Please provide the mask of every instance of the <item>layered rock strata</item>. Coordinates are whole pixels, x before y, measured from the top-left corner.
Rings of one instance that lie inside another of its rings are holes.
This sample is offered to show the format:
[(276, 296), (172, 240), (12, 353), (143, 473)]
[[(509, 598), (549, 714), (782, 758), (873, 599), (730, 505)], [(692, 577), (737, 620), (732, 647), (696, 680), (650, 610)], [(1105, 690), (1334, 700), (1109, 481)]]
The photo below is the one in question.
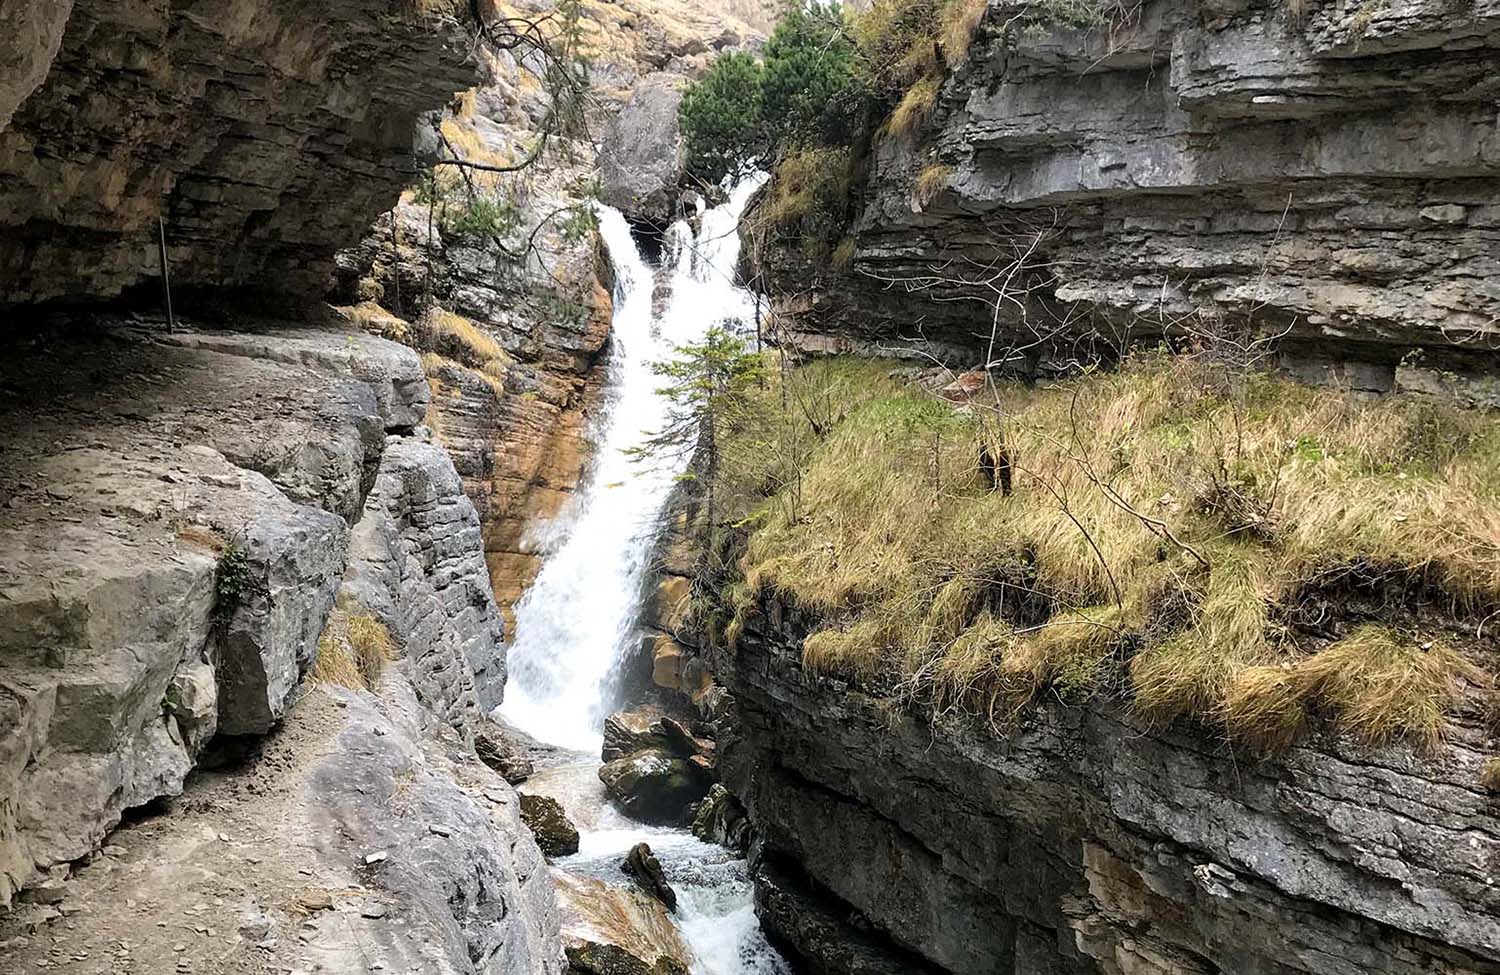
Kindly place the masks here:
[[(1151, 730), (1113, 706), (1045, 707), (1009, 736), (998, 736), (981, 721), (903, 716), (876, 695), (802, 670), (799, 645), (807, 623), (773, 605), (748, 627), (736, 650), (715, 655), (716, 673), (736, 697), (735, 733), (720, 732), (720, 772), (744, 801), (762, 844), (761, 916), (773, 934), (807, 957), (854, 957), (821, 952), (828, 917), (884, 940), (887, 964), (910, 953), (924, 966), (955, 973), (1233, 973), (1500, 972), (1500, 905), (1491, 876), (1500, 851), (1500, 826), (1492, 797), (1479, 783), (1484, 760), (1482, 729), (1463, 718), (1440, 756), (1364, 750), (1328, 737), (1298, 746), (1283, 761), (1259, 762), (1204, 737), (1200, 730)], [(787, 909), (798, 897), (813, 897), (816, 913)], [(849, 962), (827, 971), (881, 971)], [(869, 944), (869, 937), (851, 933), (849, 944)]]
[(244, 288), (282, 300), (315, 300), (326, 290), (335, 251), (357, 237), (412, 177), (414, 121), (478, 79), (468, 5), (457, 0), (375, 2), (263, 0), (175, 5), (153, 0), (24, 0), (7, 6), (7, 32), (0, 40), (0, 65), (13, 66), (0, 89), (0, 307), (57, 299), (106, 300), (139, 285), (160, 293), (159, 238), (164, 231), (171, 275), (178, 290)]
[(427, 387), (414, 352), (358, 332), (307, 329), (236, 333), (165, 332), (117, 325), (92, 338), (52, 339), (5, 356), (0, 423), (7, 431), (0, 478), (0, 797), (0, 901), (89, 854), (127, 810), (178, 792), (210, 736), (262, 735), (276, 726), (317, 653), (334, 602), (383, 624), (404, 658), (401, 666), (424, 706), (467, 739), (476, 728), (481, 706), (499, 699), (504, 677), (502, 633), (482, 554), (477, 519), (447, 458), (414, 425), (427, 411)]
[(1482, 2), (1333, 0), (1304, 5), (1258, 0), (1197, 4), (1152, 0), (1141, 5), (1098, 6), (1098, 26), (1070, 26), (1066, 18), (1095, 16), (1089, 5), (991, 3), (968, 54), (946, 74), (935, 108), (916, 136), (876, 138), (864, 203), (850, 231), (856, 248), (848, 271), (828, 273), (784, 246), (765, 252), (788, 339), (819, 351), (870, 347), (933, 352), (972, 363), (984, 354), (1029, 371), (1112, 355), (1131, 342), (1169, 335), (1204, 346), (1245, 322), (1283, 341), (1305, 370), (1372, 390), (1431, 381), (1431, 371), (1481, 372), (1492, 366), (1500, 299), (1493, 285), (1500, 232), (1500, 156), (1493, 71), (1500, 39), (1500, 11)]

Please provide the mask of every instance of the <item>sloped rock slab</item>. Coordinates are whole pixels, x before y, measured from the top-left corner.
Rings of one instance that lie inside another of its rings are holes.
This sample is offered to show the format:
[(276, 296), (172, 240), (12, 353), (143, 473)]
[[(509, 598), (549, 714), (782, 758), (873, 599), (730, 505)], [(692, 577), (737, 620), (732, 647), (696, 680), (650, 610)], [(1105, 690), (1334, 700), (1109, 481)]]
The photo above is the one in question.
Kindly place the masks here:
[(178, 791), (202, 744), (214, 733), (261, 734), (274, 726), (300, 676), (309, 666), (344, 569), (350, 521), (358, 516), (385, 445), (386, 421), (373, 388), (341, 369), (366, 352), (365, 374), (420, 375), (415, 354), (389, 342), (322, 330), (301, 330), (293, 341), (305, 352), (295, 363), (244, 351), (275, 348), (265, 337), (246, 337), (235, 355), (145, 330), (114, 327), (92, 337), (13, 350), (0, 366), (0, 571), (0, 905), (41, 870), (88, 854), (127, 809)]
[(7, 973), (38, 975), (107, 943), (118, 969), (235, 973), (317, 971), (346, 975), (417, 971), (439, 975), (557, 975), (564, 968), (557, 910), (543, 858), (519, 818), (517, 797), (499, 777), (465, 754), (458, 733), (429, 718), (405, 679), (391, 670), (376, 694), (321, 685), (301, 697), (246, 767), (195, 776), (170, 814), (136, 822), (116, 831), (103, 855), (75, 871), (51, 917), (0, 915), (0, 958)]

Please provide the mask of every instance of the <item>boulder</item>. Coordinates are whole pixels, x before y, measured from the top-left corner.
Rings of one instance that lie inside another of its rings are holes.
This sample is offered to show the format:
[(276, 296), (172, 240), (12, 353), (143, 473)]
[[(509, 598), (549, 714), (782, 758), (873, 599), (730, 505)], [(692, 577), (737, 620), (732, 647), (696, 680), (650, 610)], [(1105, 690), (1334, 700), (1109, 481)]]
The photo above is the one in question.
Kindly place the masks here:
[(631, 848), (621, 866), (625, 873), (633, 878), (642, 889), (659, 900), (671, 911), (676, 911), (677, 896), (667, 879), (659, 861), (652, 852), (649, 845), (643, 842)]
[(737, 851), (745, 851), (749, 844), (749, 822), (743, 808), (736, 798), (721, 785), (716, 783), (711, 786), (708, 794), (697, 806), (693, 814), (691, 829), (694, 835), (706, 842), (715, 843)]
[(689, 808), (705, 796), (712, 782), (710, 771), (701, 764), (675, 755), (664, 749), (657, 748), (643, 750), (600, 766), (599, 776), (612, 800), (628, 815), (649, 823), (662, 824), (680, 824), (686, 822)]
[(529, 778), (535, 770), (534, 764), (523, 748), (491, 721), (487, 721), (475, 735), (475, 752), (482, 762), (500, 774), (513, 786)]
[(540, 795), (522, 794), (520, 798), (520, 815), (522, 820), (535, 836), (539, 848), (550, 857), (569, 855), (578, 852), (580, 839), (578, 830), (568, 818), (561, 804), (552, 797)]
[(678, 118), (682, 78), (658, 73), (637, 85), (630, 100), (605, 128), (598, 150), (602, 200), (631, 216), (665, 226), (675, 216), (677, 188), (682, 175), (683, 157)]
[(665, 740), (667, 749), (677, 756), (694, 762), (706, 768), (712, 768), (715, 749), (714, 741), (696, 736), (676, 719), (664, 714), (653, 726)]
[(668, 747), (668, 742), (657, 724), (663, 713), (656, 705), (645, 704), (632, 709), (616, 712), (606, 718), (603, 730), (604, 741), (601, 756), (606, 763), (647, 749)]
[(585, 942), (566, 948), (566, 955), (570, 966), (568, 975), (688, 975), (688, 970), (679, 962), (667, 956), (660, 957), (654, 964), (650, 965), (621, 948), (611, 945)]

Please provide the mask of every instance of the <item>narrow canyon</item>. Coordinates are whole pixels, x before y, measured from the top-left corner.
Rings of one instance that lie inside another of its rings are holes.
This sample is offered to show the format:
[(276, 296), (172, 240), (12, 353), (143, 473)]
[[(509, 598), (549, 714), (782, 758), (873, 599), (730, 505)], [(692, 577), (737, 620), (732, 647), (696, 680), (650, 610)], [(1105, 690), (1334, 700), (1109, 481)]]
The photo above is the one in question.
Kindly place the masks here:
[(341, 975), (1500, 975), (1500, 3), (1458, 0), (0, 0), (0, 973)]

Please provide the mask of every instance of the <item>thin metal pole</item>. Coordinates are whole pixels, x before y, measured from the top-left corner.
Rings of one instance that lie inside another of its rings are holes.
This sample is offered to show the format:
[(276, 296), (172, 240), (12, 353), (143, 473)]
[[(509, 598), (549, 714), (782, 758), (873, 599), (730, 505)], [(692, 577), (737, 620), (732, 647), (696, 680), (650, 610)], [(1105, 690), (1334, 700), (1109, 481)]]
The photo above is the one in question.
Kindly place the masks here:
[(169, 328), (175, 329), (175, 322), (170, 291), (170, 279), (164, 219), (160, 215), (158, 219), (159, 231), (159, 253), (164, 291), (165, 305)]

